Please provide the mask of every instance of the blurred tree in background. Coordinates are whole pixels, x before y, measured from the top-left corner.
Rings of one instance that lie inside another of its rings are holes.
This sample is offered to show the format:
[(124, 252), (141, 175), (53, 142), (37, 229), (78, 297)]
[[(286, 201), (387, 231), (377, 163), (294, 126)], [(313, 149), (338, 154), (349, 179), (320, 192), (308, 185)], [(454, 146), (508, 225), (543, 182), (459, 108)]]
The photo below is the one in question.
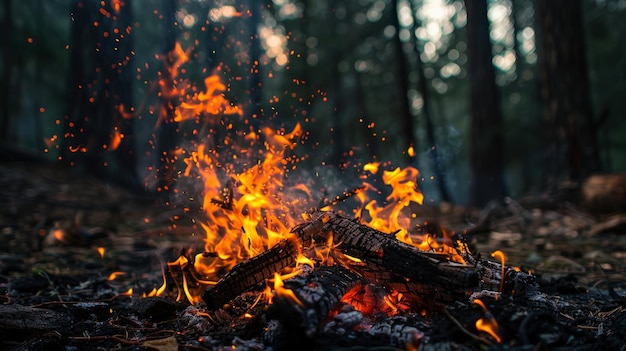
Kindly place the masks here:
[[(266, 125), (289, 130), (299, 122), (306, 131), (297, 152), (304, 156), (297, 170), (318, 175), (335, 168), (336, 177), (323, 180), (338, 187), (350, 187), (350, 181), (362, 171), (362, 164), (369, 161), (390, 162), (386, 167), (412, 165), (421, 169), (421, 186), (429, 202), (444, 200), (481, 205), (506, 193), (513, 196), (554, 189), (564, 179), (576, 180), (598, 170), (626, 172), (626, 144), (624, 140), (626, 103), (623, 98), (626, 48), (620, 45), (626, 26), (621, 19), (626, 11), (625, 0), (588, 0), (546, 3), (529, 0), (489, 0), (481, 11), (487, 18), (488, 42), (475, 43), (471, 28), (472, 11), (461, 0), (273, 0), (263, 1), (241, 0), (210, 1), (186, 0), (135, 1), (123, 0), (6, 0), (0, 9), (2, 93), (0, 116), (3, 146), (70, 162), (117, 182), (132, 183), (131, 178), (151, 190), (165, 186), (166, 165), (177, 163), (176, 152), (201, 143), (223, 144), (228, 130), (256, 131)], [(180, 101), (167, 96), (168, 88), (203, 90), (204, 79), (215, 72), (225, 84), (224, 98), (242, 106), (251, 123), (227, 115), (195, 134), (171, 115), (163, 120), (161, 109), (173, 109)], [(493, 74), (473, 73), (471, 55), (488, 43), (491, 47), (481, 63), (492, 62)], [(177, 42), (188, 59), (168, 82), (176, 58), (171, 56)], [(478, 107), (500, 112), (500, 122), (478, 119)], [(478, 185), (483, 181), (495, 181), (494, 186)], [(485, 101), (476, 92), (493, 96)]]

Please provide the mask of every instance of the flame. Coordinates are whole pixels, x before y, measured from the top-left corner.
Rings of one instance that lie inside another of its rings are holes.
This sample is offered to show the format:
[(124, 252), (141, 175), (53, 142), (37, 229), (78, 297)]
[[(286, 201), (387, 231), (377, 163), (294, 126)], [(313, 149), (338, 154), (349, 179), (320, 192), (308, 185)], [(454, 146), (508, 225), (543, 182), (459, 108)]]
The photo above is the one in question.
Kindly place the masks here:
[(119, 276), (125, 275), (127, 273), (118, 271), (117, 272), (113, 272), (109, 275), (108, 280), (110, 281), (114, 280)]
[(363, 170), (369, 172), (373, 174), (376, 174), (378, 171), (379, 163), (377, 162), (372, 162), (364, 165)]
[(223, 93), (227, 88), (220, 80), (219, 75), (215, 74), (204, 79), (205, 88), (205, 92), (195, 93), (189, 101), (182, 102), (175, 112), (174, 121), (179, 122), (186, 120), (194, 119), (199, 116), (218, 116), (232, 114), (237, 114), (242, 115), (243, 110), (235, 105), (231, 105), (229, 101), (224, 97)]
[(52, 233), (54, 237), (58, 242), (62, 242), (63, 241), (65, 236), (65, 232), (64, 230), (59, 228), (55, 228)]
[(102, 257), (100, 258), (104, 258), (105, 250), (105, 248), (103, 247), (98, 247), (97, 250), (99, 254)]
[(277, 296), (281, 296), (286, 298), (294, 303), (300, 305), (298, 306), (303, 306), (303, 304), (291, 289), (284, 288), (284, 284), (279, 273), (275, 273), (274, 278), (274, 290)]
[(492, 257), (500, 259), (501, 264), (502, 268), (501, 275), (500, 288), (500, 292), (503, 292), (504, 283), (505, 279), (505, 259), (506, 259), (505, 255), (502, 251), (498, 250), (495, 250), (491, 255)]
[[(219, 68), (204, 79), (202, 88), (198, 89), (182, 76), (182, 67), (190, 58), (190, 48), (184, 50), (178, 42), (165, 61), (166, 70), (160, 73), (159, 92), (165, 103), (156, 124), (174, 122), (186, 125), (179, 130), (193, 129), (192, 135), (201, 137), (206, 132), (207, 138), (192, 142), (166, 155), (169, 159), (182, 161), (171, 167), (182, 165), (182, 169), (176, 169), (180, 181), (200, 182), (202, 194), (191, 194), (201, 198), (204, 219), (197, 222), (204, 233), (204, 248), (203, 253), (183, 255), (168, 265), (170, 269), (183, 272), (181, 279), (175, 279), (178, 290), (177, 301), (185, 299), (193, 303), (200, 300), (196, 287), (215, 284), (223, 274), (239, 263), (260, 254), (280, 241), (291, 236), (290, 229), (307, 219), (305, 214), (319, 197), (306, 182), (287, 182), (287, 177), (302, 157), (297, 157), (296, 148), (305, 133), (299, 123), (290, 128), (273, 128), (244, 120), (243, 108), (229, 101), (224, 93), (230, 89), (220, 79)], [(364, 224), (384, 232), (392, 233), (400, 240), (413, 245), (413, 239), (407, 229), (415, 218), (406, 211), (412, 204), (422, 205), (424, 198), (417, 185), (418, 170), (412, 167), (389, 169), (379, 173), (386, 164), (371, 162), (363, 165), (363, 186), (354, 191), (344, 192), (342, 199), (354, 197), (361, 206), (354, 211)], [(465, 263), (458, 253), (444, 242), (439, 243), (434, 236), (428, 235), (415, 243), (419, 249), (447, 254), (454, 261)], [(330, 252), (336, 245), (330, 236), (327, 245), (316, 250), (313, 258), (299, 255), (297, 265), (333, 264)], [(386, 190), (373, 187), (367, 177), (382, 177), (382, 184), (389, 187), (384, 205), (372, 199), (372, 193), (376, 198)], [(275, 283), (275, 294), (288, 294), (279, 277)], [(111, 142), (111, 149), (117, 147), (124, 135), (117, 133)], [(149, 294), (160, 294), (165, 290), (165, 285)], [(415, 151), (411, 146), (406, 152), (413, 155)], [(358, 263), (358, 258), (345, 257)], [(225, 133), (215, 133), (217, 127)]]
[(499, 330), (499, 325), (495, 319), (487, 309), (485, 305), (482, 301), (478, 299), (474, 299), (473, 302), (481, 307), (485, 313), (485, 318), (480, 318), (476, 321), (475, 325), (477, 330), (480, 331), (485, 332), (491, 336), (497, 343), (501, 343), (501, 339), (498, 334)]
[(112, 6), (114, 10), (118, 15), (121, 9), (121, 5), (122, 7), (124, 4), (124, 2), (120, 0), (112, 0)]
[(117, 149), (119, 146), (121, 142), (124, 137), (124, 134), (120, 133), (118, 129), (116, 128), (113, 133), (111, 140), (109, 149), (112, 151)]
[(413, 146), (409, 146), (409, 148), (407, 150), (407, 154), (411, 157), (415, 157), (416, 153), (415, 155), (415, 150)]

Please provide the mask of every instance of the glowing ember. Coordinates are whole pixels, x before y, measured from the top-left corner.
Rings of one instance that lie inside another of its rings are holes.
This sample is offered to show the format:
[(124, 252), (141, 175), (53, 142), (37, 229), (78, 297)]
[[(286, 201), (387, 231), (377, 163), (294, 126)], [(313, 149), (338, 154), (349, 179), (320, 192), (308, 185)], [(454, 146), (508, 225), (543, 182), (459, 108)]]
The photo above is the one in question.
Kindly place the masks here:
[(109, 148), (111, 151), (116, 150), (119, 146), (121, 142), (124, 137), (124, 134), (121, 133), (116, 129), (114, 132), (112, 137), (111, 140)]
[(104, 258), (105, 250), (105, 248), (103, 247), (98, 247), (97, 250), (101, 258)]

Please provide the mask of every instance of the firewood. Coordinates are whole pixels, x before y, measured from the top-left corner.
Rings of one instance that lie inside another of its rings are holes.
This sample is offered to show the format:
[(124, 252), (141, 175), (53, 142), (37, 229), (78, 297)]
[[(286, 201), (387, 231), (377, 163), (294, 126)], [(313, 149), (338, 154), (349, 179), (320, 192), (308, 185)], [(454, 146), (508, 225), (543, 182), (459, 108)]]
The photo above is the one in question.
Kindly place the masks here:
[[(503, 270), (503, 265), (497, 262), (482, 260), (478, 260), (475, 264), (481, 276), (480, 283), (480, 287), (485, 290), (494, 291), (498, 291), (504, 294), (520, 298), (522, 297), (531, 298), (539, 294), (538, 286), (534, 276), (509, 266), (505, 265)], [(504, 270), (504, 278), (502, 273)]]
[(221, 307), (233, 298), (254, 287), (260, 285), (273, 276), (275, 272), (280, 272), (286, 267), (295, 265), (297, 254), (297, 244), (292, 240), (284, 239), (268, 250), (246, 261), (236, 265), (219, 280), (217, 284), (203, 293), (202, 297), (209, 309), (216, 309)]
[(278, 320), (282, 322), (283, 326), (298, 331), (303, 331), (306, 336), (313, 337), (318, 329), (317, 327), (324, 321), (332, 309), (348, 291), (362, 284), (362, 277), (340, 265), (319, 267), (304, 277), (298, 277), (284, 281), (284, 288), (292, 290), (297, 301), (291, 297), (283, 295), (277, 295), (274, 299), (273, 310)]
[(400, 241), (393, 235), (384, 233), (344, 217), (331, 213), (327, 213), (328, 218), (320, 234), (323, 238), (333, 234), (333, 241), (337, 243), (336, 249), (347, 255), (358, 258), (367, 264), (373, 266), (382, 271), (387, 271), (403, 276), (411, 281), (430, 284), (449, 289), (470, 289), (478, 286), (478, 274), (474, 267), (451, 262), (448, 256), (443, 254), (425, 252), (409, 244)]
[(273, 277), (275, 272), (279, 272), (287, 267), (295, 265), (298, 253), (301, 248), (310, 246), (313, 234), (321, 230), (323, 224), (321, 215), (317, 215), (313, 220), (301, 224), (292, 229), (293, 236), (287, 239), (282, 240), (266, 251), (246, 261), (240, 263), (236, 265), (217, 282), (217, 284), (203, 293), (202, 298), (206, 303), (209, 309), (216, 309), (221, 307), (229, 301), (242, 293), (262, 284), (269, 279)]

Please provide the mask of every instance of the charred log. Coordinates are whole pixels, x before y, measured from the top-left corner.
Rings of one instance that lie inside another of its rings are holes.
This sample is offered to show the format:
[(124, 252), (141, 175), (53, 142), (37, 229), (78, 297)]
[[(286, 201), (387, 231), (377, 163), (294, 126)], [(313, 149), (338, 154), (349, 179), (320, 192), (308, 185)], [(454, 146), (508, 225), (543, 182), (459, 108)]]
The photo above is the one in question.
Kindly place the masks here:
[(275, 272), (279, 272), (289, 266), (295, 265), (298, 250), (297, 243), (292, 240), (284, 239), (270, 249), (254, 257), (249, 260), (238, 264), (231, 270), (213, 287), (204, 292), (202, 297), (209, 309), (215, 309), (219, 308), (232, 299), (244, 292), (256, 286), (262, 285), (265, 281), (273, 276)]
[(331, 213), (320, 234), (324, 236), (333, 235), (333, 241), (338, 243), (336, 249), (347, 255), (358, 258), (376, 270), (387, 271), (400, 275), (415, 282), (426, 283), (449, 289), (470, 289), (478, 286), (478, 273), (473, 267), (451, 262), (448, 255), (424, 252), (413, 246), (400, 241), (393, 235), (384, 233), (349, 219)]
[(339, 265), (317, 268), (304, 278), (294, 278), (285, 282), (285, 288), (292, 290), (297, 301), (292, 297), (284, 295), (276, 295), (273, 308), (277, 318), (285, 328), (291, 328), (291, 332), (297, 334), (301, 332), (308, 337), (314, 337), (319, 325), (326, 319), (330, 312), (347, 292), (363, 283), (361, 276)]

